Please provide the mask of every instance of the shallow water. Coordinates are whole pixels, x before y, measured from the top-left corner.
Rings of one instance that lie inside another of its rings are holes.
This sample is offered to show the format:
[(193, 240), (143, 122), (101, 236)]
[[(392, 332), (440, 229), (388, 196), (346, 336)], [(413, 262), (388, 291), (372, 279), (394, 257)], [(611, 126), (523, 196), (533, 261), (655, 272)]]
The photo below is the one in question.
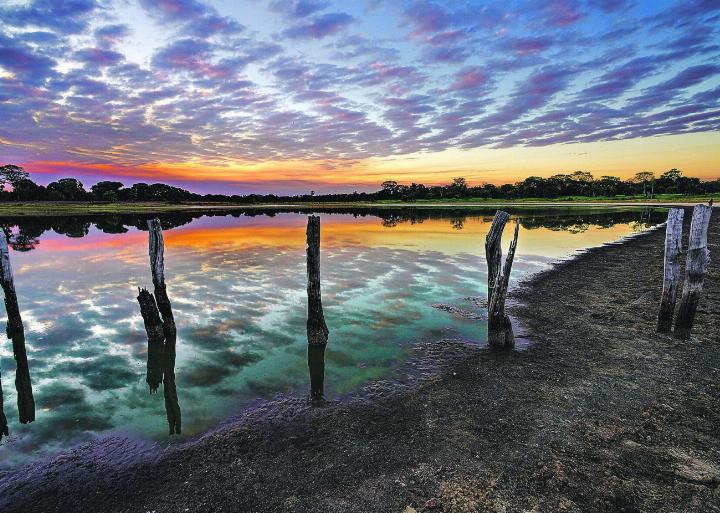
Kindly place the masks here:
[[(5, 409), (11, 434), (0, 442), (0, 467), (13, 466), (66, 449), (99, 435), (118, 434), (155, 439), (168, 438), (163, 394), (150, 394), (146, 382), (147, 340), (136, 297), (139, 287), (152, 287), (147, 251), (146, 216), (82, 217), (0, 219), (10, 236), (16, 289), (24, 325), (37, 414), (35, 423), (19, 425), (13, 379), (15, 368), (10, 341), (0, 340), (0, 361)], [(161, 214), (165, 243), (165, 277), (178, 331), (175, 373), (184, 437), (211, 428), (252, 400), (283, 392), (308, 393), (306, 321), (305, 214), (264, 212), (259, 215)], [(483, 345), (485, 332), (481, 303), (487, 288), (483, 241), (492, 220), (492, 210), (423, 210), (413, 209), (347, 213), (321, 213), (321, 262), (323, 306), (330, 335), (325, 357), (325, 395), (333, 398), (352, 391), (364, 382), (389, 375), (406, 356), (409, 343), (452, 335)], [(521, 227), (512, 279), (546, 268), (552, 261), (570, 256), (573, 252), (615, 240), (665, 220), (661, 209), (518, 211)], [(432, 306), (447, 304), (469, 314), (465, 317)]]

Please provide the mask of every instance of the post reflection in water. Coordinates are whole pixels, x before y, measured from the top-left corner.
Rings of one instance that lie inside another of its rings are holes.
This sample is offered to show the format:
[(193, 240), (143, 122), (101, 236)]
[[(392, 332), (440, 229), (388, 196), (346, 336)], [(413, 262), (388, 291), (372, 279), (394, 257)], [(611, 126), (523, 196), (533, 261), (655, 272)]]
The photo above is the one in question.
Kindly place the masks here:
[(177, 332), (172, 307), (167, 294), (164, 276), (164, 243), (159, 219), (148, 220), (150, 265), (154, 287), (154, 296), (145, 289), (139, 289), (138, 300), (148, 340), (148, 351), (146, 380), (152, 394), (163, 383), (165, 406), (170, 434), (181, 434), (181, 412), (178, 400), (175, 379), (176, 342)]
[[(4, 232), (0, 232), (0, 284), (3, 290), (7, 317), (6, 336), (12, 341), (13, 355), (16, 362), (16, 371), (15, 384), (17, 395), (17, 402), (19, 422), (23, 424), (35, 421), (35, 405), (25, 343), (25, 332), (17, 298), (7, 242)], [(2, 401), (3, 397), (2, 390), (0, 387), (0, 437), (9, 435), (9, 430), (6, 417), (3, 411)]]
[(324, 399), (324, 355), (329, 333), (324, 316), (321, 294), (320, 265), (320, 217), (311, 215), (308, 219), (306, 231), (307, 247), (306, 251), (307, 269), (308, 316), (306, 325), (308, 344), (308, 365), (310, 373), (311, 391), (310, 396), (313, 401), (320, 401)]
[[(16, 424), (8, 406), (21, 397), (6, 379), (16, 368), (10, 343), (0, 343), (0, 361), (11, 436), (0, 441), (0, 469), (14, 467), (41, 457), (49, 457), (100, 436), (124, 436), (163, 440), (169, 431), (194, 436), (214, 427), (259, 398), (270, 398), (280, 392), (310, 389), (310, 396), (332, 398), (355, 392), (369, 381), (390, 378), (406, 358), (411, 342), (453, 336), (484, 345), (486, 328), (477, 318), (484, 313), (484, 284), (487, 280), (482, 244), (496, 209), (421, 209), (335, 210), (322, 208), (322, 233), (318, 225), (317, 288), (307, 278), (307, 213), (248, 209), (244, 212), (163, 214), (148, 232), (148, 215), (0, 218), (9, 245), (32, 375), (37, 421), (29, 425)], [(616, 240), (667, 218), (665, 210), (567, 208), (548, 210), (510, 209), (511, 215), (520, 219), (521, 232), (511, 281), (580, 250)], [(161, 272), (160, 236), (164, 238), (163, 251), (172, 263), (172, 280), (167, 283)], [(150, 256), (153, 284), (148, 283), (148, 236), (157, 249)], [(321, 323), (308, 323), (315, 306), (324, 308)], [(148, 386), (163, 387), (164, 404), (156, 394), (148, 394)], [(182, 402), (182, 424), (174, 376), (177, 371)], [(328, 325), (339, 344), (326, 345)], [(320, 242), (322, 246), (322, 299), (320, 293)]]

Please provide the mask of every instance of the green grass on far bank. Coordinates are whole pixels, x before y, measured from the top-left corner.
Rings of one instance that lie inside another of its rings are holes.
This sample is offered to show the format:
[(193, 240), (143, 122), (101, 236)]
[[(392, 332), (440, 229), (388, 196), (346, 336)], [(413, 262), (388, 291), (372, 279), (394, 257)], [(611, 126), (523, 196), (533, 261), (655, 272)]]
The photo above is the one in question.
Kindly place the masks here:
[[(720, 200), (720, 192), (702, 195), (662, 194), (656, 194), (651, 198), (641, 195), (597, 196), (593, 197), (583, 196), (566, 196), (550, 198), (526, 198), (504, 199), (475, 198), (416, 200), (409, 203), (418, 204), (469, 203), (486, 204), (557, 203), (627, 203), (672, 204), (706, 203), (709, 199)], [(374, 204), (398, 203), (393, 200), (380, 200)]]
[(386, 200), (371, 202), (329, 202), (270, 204), (247, 204), (188, 202), (178, 203), (144, 202), (0, 202), (0, 216), (86, 215), (95, 214), (134, 214), (205, 210), (219, 210), (253, 208), (300, 208), (309, 209), (326, 207), (343, 208), (401, 207), (406, 205), (437, 206), (487, 206), (508, 205), (523, 206), (540, 205), (547, 206), (558, 205), (567, 206), (628, 204), (649, 205), (689, 205), (706, 202), (712, 198), (720, 204), (720, 193), (699, 196), (686, 196), (678, 194), (658, 194), (652, 199), (642, 196), (584, 197), (574, 196), (555, 198), (522, 198), (509, 200), (480, 198), (453, 198), (434, 200), (418, 200), (408, 201)]

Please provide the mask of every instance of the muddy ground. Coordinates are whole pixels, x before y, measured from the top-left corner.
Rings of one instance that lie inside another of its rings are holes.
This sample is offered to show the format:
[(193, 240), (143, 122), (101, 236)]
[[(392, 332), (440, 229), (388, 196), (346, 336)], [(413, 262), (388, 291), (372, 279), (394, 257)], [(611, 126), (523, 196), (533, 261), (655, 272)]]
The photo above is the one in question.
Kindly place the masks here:
[(312, 408), (302, 399), (283, 398), (252, 408), (229, 425), (201, 439), (164, 451), (122, 439), (98, 441), (53, 460), (0, 476), (0, 511), (205, 512), (209, 511), (387, 513), (440, 512), (720, 512), (720, 215), (714, 213), (709, 236), (713, 257), (691, 341), (654, 334), (656, 310), (661, 290), (664, 230), (657, 230), (624, 244), (601, 247), (554, 268), (514, 291), (513, 313), (533, 345), (525, 351), (492, 351), (452, 340), (419, 345), (407, 369), (408, 380), (371, 384), (363, 397)]

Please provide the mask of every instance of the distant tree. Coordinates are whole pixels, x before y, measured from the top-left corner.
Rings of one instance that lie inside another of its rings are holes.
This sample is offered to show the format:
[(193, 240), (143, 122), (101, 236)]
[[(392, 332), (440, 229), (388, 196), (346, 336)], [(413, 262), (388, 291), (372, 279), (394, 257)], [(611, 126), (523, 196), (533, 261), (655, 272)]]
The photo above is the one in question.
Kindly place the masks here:
[(46, 199), (47, 193), (46, 188), (36, 183), (29, 179), (18, 179), (13, 185), (13, 195), (17, 200), (26, 201), (37, 201)]
[(83, 185), (79, 180), (72, 178), (63, 178), (55, 182), (50, 183), (47, 187), (48, 192), (55, 198), (62, 200), (75, 201), (86, 199), (87, 193), (83, 187)]
[(592, 182), (594, 178), (593, 177), (592, 173), (578, 170), (573, 172), (570, 176), (572, 180), (583, 182)]
[(396, 196), (399, 192), (399, 187), (398, 182), (391, 180), (387, 180), (389, 181), (384, 181), (381, 185), (382, 188), (381, 192), (384, 196), (389, 197)]
[(467, 183), (466, 179), (462, 177), (457, 177), (459, 178), (453, 178), (453, 180), (451, 186), (458, 189), (467, 189)]
[(91, 187), (92, 194), (95, 196), (95, 199), (103, 201), (116, 201), (119, 196), (119, 192), (123, 185), (121, 182), (113, 181), (101, 181)]
[(653, 172), (649, 171), (643, 171), (635, 174), (633, 181), (637, 183), (643, 183), (643, 195), (647, 197), (647, 184), (650, 183), (652, 184), (651, 198), (654, 191), (654, 183), (655, 177)]
[(29, 180), (29, 174), (22, 167), (15, 165), (7, 164), (0, 167), (0, 186), (8, 183), (14, 188), (15, 184), (21, 180)]
[(594, 181), (592, 186), (593, 192), (593, 196), (610, 196), (617, 195), (622, 186), (622, 182), (619, 178), (611, 176), (603, 176), (599, 179)]
[(675, 182), (682, 177), (682, 171), (678, 169), (674, 168), (663, 173), (660, 177), (661, 179), (668, 180), (674, 183)]
[(468, 188), (466, 179), (462, 177), (458, 177), (453, 179), (451, 184), (447, 188), (447, 197), (460, 198), (467, 196)]

